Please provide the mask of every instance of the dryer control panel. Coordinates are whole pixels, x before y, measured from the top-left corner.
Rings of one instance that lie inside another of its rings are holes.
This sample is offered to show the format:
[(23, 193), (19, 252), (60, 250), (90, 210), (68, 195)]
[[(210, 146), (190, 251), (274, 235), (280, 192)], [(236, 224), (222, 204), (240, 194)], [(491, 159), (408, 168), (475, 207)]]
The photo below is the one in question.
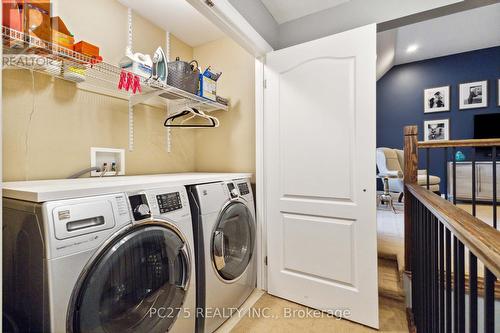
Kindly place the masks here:
[(244, 182), (245, 183), (238, 183), (238, 188), (241, 195), (246, 195), (250, 193), (250, 192), (249, 188), (248, 183)]
[(239, 180), (236, 180), (232, 182), (227, 183), (227, 186), (230, 193), (231, 197), (235, 197), (234, 193), (239, 194), (235, 196), (237, 197), (238, 195), (246, 199), (247, 200), (253, 200), (253, 196), (251, 187), (250, 183), (248, 179), (243, 179)]

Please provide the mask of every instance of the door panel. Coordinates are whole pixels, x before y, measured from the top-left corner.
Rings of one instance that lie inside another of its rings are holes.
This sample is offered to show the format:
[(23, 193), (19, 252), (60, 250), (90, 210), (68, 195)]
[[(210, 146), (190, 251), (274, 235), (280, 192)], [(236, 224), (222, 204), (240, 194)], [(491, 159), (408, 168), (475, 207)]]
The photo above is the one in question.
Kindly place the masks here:
[[(351, 161), (350, 150), (352, 139), (352, 129), (344, 125), (353, 117), (354, 109), (354, 87), (353, 83), (354, 63), (353, 58), (316, 58), (298, 64), (294, 67), (280, 74), (280, 81), (279, 98), (281, 106), (279, 110), (280, 114), (280, 141), (283, 147), (281, 160), (288, 162), (281, 165), (283, 178), (283, 196), (303, 196), (325, 198), (350, 199), (351, 195)], [(336, 170), (338, 177), (330, 177), (326, 179), (321, 179), (315, 176), (321, 174), (328, 174), (332, 170)], [(321, 73), (318, 75), (309, 75), (309, 73)], [(345, 142), (340, 147), (337, 142)], [(331, 80), (335, 76), (340, 80)], [(338, 112), (331, 112), (331, 107)], [(323, 163), (316, 163), (319, 159)], [(310, 171), (304, 174), (304, 170)]]
[[(305, 217), (301, 215), (283, 214), (283, 231), (284, 253), (283, 264), (284, 271), (298, 273), (305, 276), (316, 277), (320, 277), (333, 283), (337, 283), (349, 285), (354, 285), (353, 277), (355, 277), (353, 251), (352, 247), (353, 227), (352, 221), (321, 217)], [(304, 243), (304, 239), (315, 239), (315, 242), (307, 246), (299, 246)], [(310, 258), (315, 258), (315, 260), (310, 260)], [(323, 264), (331, 262), (331, 264)]]
[(345, 318), (378, 328), (377, 256), (376, 237), (375, 135), (376, 117), (375, 111), (376, 25), (371, 25), (270, 53), (266, 58), (266, 76), (264, 132), (266, 214), (268, 229), (268, 291), (272, 294), (324, 311), (349, 310), (351, 314)]

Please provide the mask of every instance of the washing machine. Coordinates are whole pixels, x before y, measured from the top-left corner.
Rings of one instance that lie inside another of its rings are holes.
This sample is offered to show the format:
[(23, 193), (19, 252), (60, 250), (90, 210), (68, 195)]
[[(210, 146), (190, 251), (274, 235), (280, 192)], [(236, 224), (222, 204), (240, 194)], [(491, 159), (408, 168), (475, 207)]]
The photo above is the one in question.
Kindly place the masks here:
[(3, 199), (3, 309), (16, 324), (21, 332), (94, 332), (98, 333), (135, 332), (167, 332), (190, 333), (195, 331), (195, 272), (192, 224), (187, 193), (184, 186), (175, 186), (141, 191), (50, 201), (42, 203), (8, 199)]
[(237, 180), (204, 184), (188, 187), (193, 219), (193, 227), (195, 234), (195, 256), (198, 263), (197, 270), (197, 305), (198, 311), (196, 321), (197, 332), (211, 333), (224, 323), (239, 308), (252, 292), (256, 286), (256, 262), (255, 249), (256, 229), (254, 200), (249, 179)]

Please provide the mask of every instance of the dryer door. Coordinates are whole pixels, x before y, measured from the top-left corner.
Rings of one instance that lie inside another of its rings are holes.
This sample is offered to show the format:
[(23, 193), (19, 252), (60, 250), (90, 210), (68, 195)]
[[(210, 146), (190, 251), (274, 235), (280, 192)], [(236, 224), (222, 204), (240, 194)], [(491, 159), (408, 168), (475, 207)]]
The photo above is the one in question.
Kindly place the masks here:
[(255, 238), (255, 223), (251, 213), (247, 206), (241, 202), (235, 201), (226, 206), (220, 215), (212, 236), (212, 259), (213, 265), (219, 276), (226, 281), (231, 281), (236, 279), (244, 273), (253, 255)]
[(148, 223), (143, 225), (139, 225), (110, 242), (100, 253), (83, 276), (74, 292), (73, 303), (68, 316), (68, 331), (75, 332), (167, 332), (175, 321), (184, 301), (189, 283), (190, 258), (185, 241), (176, 229), (167, 225)]

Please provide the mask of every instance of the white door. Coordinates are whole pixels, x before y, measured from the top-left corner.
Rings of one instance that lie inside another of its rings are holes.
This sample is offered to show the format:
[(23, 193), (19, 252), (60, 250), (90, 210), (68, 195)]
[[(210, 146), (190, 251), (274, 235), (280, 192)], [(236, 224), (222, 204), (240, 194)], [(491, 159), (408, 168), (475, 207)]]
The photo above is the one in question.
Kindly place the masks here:
[(264, 141), (266, 214), (268, 233), (268, 293), (311, 307), (343, 315), (347, 319), (377, 328), (378, 322), (376, 219), (376, 26), (371, 25), (269, 53), (266, 57), (265, 78), (267, 82), (265, 92)]

